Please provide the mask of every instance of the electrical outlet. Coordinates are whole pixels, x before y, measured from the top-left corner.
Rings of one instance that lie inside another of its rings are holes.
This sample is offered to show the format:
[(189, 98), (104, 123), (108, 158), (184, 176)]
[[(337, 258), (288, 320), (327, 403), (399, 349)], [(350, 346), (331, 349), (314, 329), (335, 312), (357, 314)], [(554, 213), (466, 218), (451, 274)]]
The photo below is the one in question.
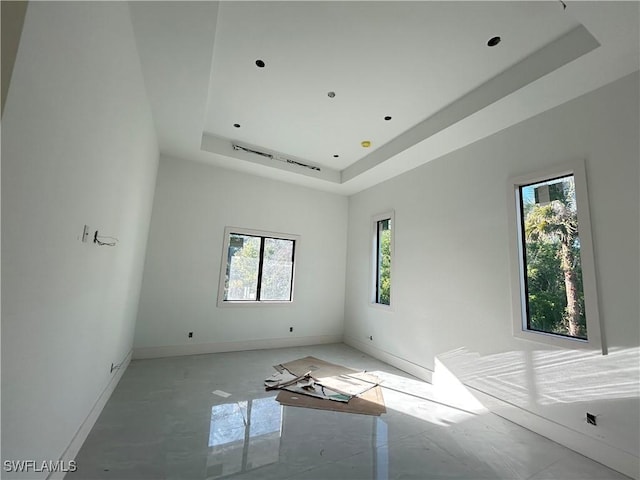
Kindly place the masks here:
[(81, 240), (83, 243), (87, 243), (89, 241), (90, 233), (91, 228), (87, 225), (84, 225), (83, 231), (82, 235)]
[(191, 331), (192, 332), (188, 332), (188, 338), (193, 338), (193, 332)]
[(293, 327), (290, 327), (289, 330), (289, 332), (293, 332)]
[(586, 412), (586, 420), (588, 424), (595, 426), (597, 425), (596, 415)]

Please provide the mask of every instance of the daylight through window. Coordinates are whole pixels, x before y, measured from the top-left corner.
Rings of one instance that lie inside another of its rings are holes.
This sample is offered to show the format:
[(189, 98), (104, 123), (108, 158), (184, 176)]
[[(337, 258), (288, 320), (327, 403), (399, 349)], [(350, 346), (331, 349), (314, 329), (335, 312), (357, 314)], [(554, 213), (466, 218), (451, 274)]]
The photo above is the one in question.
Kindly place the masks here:
[(292, 302), (295, 252), (297, 236), (241, 229), (226, 229), (225, 236), (226, 269), (221, 280), (223, 287), (222, 298), (224, 302)]
[(374, 292), (375, 290), (374, 303), (384, 305), (390, 305), (391, 295), (391, 273), (392, 251), (392, 238), (393, 218), (392, 214), (378, 216), (374, 218), (374, 227), (375, 231), (374, 238), (375, 283)]
[(520, 236), (522, 243), (521, 252), (523, 259), (526, 323), (528, 330), (548, 333), (587, 340), (587, 334), (581, 256), (581, 246), (578, 231), (578, 220), (575, 183), (573, 174), (528, 185), (520, 185)]

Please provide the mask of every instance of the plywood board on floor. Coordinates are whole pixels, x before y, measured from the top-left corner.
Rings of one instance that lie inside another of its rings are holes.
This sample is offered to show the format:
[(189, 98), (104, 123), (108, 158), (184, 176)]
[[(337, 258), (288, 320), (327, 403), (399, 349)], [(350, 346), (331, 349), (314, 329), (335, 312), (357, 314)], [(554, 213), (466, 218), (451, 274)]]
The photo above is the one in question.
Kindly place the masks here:
[(303, 395), (296, 394), (282, 389), (276, 398), (282, 405), (333, 411), (339, 412), (359, 414), (378, 416), (386, 412), (381, 386), (375, 386), (358, 397), (353, 397), (348, 403), (344, 403)]
[(294, 376), (309, 374), (320, 384), (352, 397), (346, 404), (329, 400), (325, 398), (315, 398), (311, 396), (289, 391), (281, 391), (276, 398), (280, 403), (284, 405), (370, 415), (379, 415), (386, 412), (382, 391), (378, 385), (379, 379), (373, 375), (354, 369), (331, 363), (310, 356), (275, 366), (278, 371), (288, 371)]
[(284, 367), (293, 375), (300, 376), (310, 373), (315, 378), (335, 376), (345, 374), (359, 373), (361, 371), (358, 370), (331, 363), (308, 355), (307, 357), (284, 363), (273, 368)]

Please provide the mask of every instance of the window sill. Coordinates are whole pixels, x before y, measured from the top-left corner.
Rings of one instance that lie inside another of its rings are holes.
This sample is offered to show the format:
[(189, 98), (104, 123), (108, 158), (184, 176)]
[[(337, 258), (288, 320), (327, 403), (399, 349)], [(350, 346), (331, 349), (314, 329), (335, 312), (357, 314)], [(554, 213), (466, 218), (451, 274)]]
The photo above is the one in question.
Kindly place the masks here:
[(574, 338), (550, 333), (527, 330), (519, 330), (513, 332), (515, 337), (541, 344), (550, 345), (567, 349), (582, 349), (598, 351), (604, 354), (605, 353), (600, 342), (589, 339)]
[(224, 301), (220, 302), (220, 300), (217, 304), (218, 307), (223, 308), (253, 307), (274, 306), (287, 306), (293, 304), (293, 301)]

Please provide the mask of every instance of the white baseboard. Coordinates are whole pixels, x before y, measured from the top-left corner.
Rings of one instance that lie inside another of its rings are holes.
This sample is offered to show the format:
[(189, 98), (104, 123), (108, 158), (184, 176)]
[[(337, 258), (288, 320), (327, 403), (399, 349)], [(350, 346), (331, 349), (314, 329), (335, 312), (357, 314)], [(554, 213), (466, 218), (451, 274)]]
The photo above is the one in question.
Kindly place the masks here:
[(142, 347), (134, 348), (133, 353), (133, 359), (144, 359), (202, 354), (230, 352), (236, 351), (255, 350), (292, 347), (322, 344), (338, 343), (342, 343), (343, 339), (342, 335), (326, 335), (322, 336), (291, 337), (233, 342), (223, 342), (200, 344), (172, 345), (153, 347)]
[(432, 383), (433, 371), (424, 367), (380, 349), (368, 343), (361, 341), (349, 336), (344, 336), (344, 343), (373, 357), (412, 375), (420, 379), (429, 383)]
[(634, 479), (640, 479), (640, 458), (632, 454), (609, 445), (594, 438), (550, 420), (472, 387), (466, 385), (473, 395), (492, 412), (499, 416), (549, 439)]
[[(547, 419), (515, 405), (509, 403), (468, 385), (464, 385), (468, 391), (493, 413), (514, 423), (534, 432), (632, 478), (640, 480), (640, 457), (614, 447), (570, 428)], [(427, 382), (432, 383), (433, 372), (426, 368), (403, 359), (360, 340), (345, 336), (344, 343), (357, 349)]]
[[(115, 372), (110, 381), (97, 400), (86, 418), (81, 425), (68, 446), (60, 458), (61, 465), (69, 465), (70, 461), (75, 459), (79, 451), (98, 418), (129, 364), (132, 357), (132, 350), (130, 350), (118, 369)], [(52, 472), (47, 478), (47, 480), (62, 480), (66, 474), (65, 472)]]

